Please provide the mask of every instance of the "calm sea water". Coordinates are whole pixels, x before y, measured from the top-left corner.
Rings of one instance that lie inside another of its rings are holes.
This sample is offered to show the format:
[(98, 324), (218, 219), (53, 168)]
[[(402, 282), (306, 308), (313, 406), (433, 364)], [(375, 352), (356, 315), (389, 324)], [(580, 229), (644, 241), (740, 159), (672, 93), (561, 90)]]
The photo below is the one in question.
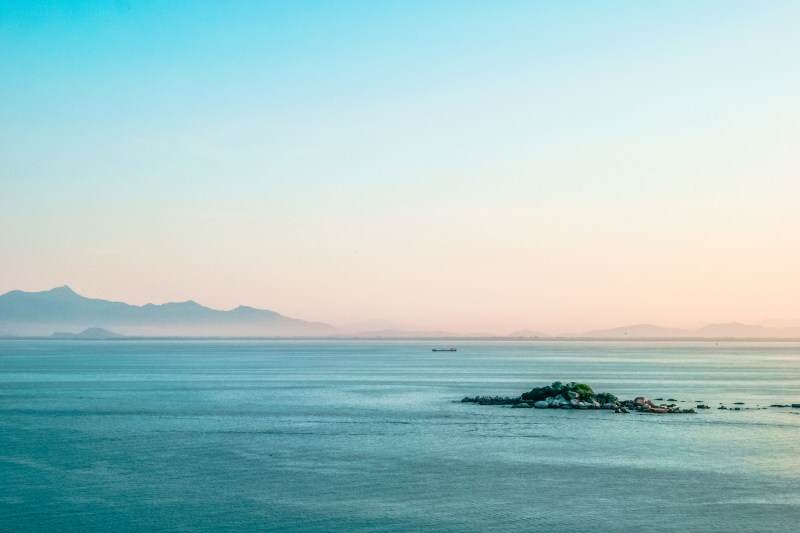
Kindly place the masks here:
[[(0, 531), (69, 531), (228, 530), (291, 531), (787, 531), (800, 529), (800, 409), (755, 409), (775, 403), (800, 403), (800, 344), (794, 343), (583, 343), (459, 342), (457, 353), (431, 353), (431, 342), (350, 342), (18, 341), (0, 340)], [(460, 398), (480, 394), (514, 395), (556, 380), (584, 382), (623, 397), (674, 398), (691, 407), (701, 400), (713, 406), (743, 402), (742, 411), (707, 410), (695, 415), (616, 415), (610, 412), (520, 409), (459, 403)]]

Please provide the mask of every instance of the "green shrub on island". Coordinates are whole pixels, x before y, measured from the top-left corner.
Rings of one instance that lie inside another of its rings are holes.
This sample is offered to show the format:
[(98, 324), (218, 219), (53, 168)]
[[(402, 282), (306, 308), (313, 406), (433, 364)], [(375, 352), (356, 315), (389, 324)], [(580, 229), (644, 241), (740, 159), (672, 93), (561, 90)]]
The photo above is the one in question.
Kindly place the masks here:
[(548, 386), (534, 388), (530, 391), (522, 394), (521, 399), (528, 402), (533, 402), (545, 400), (549, 397), (555, 397), (560, 394), (565, 398), (569, 399), (569, 397), (585, 400), (594, 400), (600, 403), (614, 403), (619, 399), (611, 393), (603, 393), (597, 394), (587, 385), (582, 383), (572, 382), (567, 384), (557, 381)]
[(619, 401), (618, 397), (610, 393), (600, 393), (595, 396), (595, 401), (596, 401), (602, 404), (615, 403)]
[(571, 382), (571, 391), (577, 393), (581, 399), (589, 399), (595, 395), (594, 391), (586, 384)]

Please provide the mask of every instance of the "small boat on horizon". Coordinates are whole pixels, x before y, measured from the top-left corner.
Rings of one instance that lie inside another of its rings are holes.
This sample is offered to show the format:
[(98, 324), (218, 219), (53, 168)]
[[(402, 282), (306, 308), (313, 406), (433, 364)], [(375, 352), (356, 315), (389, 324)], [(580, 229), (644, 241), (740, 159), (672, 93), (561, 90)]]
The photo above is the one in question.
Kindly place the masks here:
[(455, 352), (458, 350), (454, 347), (450, 347), (452, 348), (433, 348), (432, 351), (435, 352)]

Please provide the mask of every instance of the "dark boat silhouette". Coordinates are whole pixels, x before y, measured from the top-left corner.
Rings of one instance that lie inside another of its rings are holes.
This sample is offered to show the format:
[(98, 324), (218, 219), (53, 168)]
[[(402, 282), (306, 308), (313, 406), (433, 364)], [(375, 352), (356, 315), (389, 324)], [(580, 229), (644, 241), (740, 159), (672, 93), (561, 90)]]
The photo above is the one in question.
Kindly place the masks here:
[(434, 352), (456, 352), (457, 350), (456, 348), (452, 347), (450, 348), (438, 348), (440, 349), (434, 348), (431, 350)]

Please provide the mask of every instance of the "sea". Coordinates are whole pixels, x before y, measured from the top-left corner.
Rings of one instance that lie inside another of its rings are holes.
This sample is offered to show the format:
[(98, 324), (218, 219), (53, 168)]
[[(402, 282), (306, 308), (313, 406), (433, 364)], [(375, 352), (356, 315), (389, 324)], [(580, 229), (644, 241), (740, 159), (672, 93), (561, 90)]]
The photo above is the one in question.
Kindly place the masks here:
[[(503, 532), (800, 531), (800, 408), (770, 406), (800, 404), (800, 342), (657, 342), (387, 341), (4, 340), (0, 342), (0, 531), (190, 531)], [(577, 381), (624, 398), (662, 398), (687, 408), (703, 403), (712, 408), (686, 415), (616, 414), (612, 411), (544, 410), (461, 403), (463, 397), (481, 395), (514, 396), (554, 381)], [(432, 352), (453, 343), (458, 352)]]

